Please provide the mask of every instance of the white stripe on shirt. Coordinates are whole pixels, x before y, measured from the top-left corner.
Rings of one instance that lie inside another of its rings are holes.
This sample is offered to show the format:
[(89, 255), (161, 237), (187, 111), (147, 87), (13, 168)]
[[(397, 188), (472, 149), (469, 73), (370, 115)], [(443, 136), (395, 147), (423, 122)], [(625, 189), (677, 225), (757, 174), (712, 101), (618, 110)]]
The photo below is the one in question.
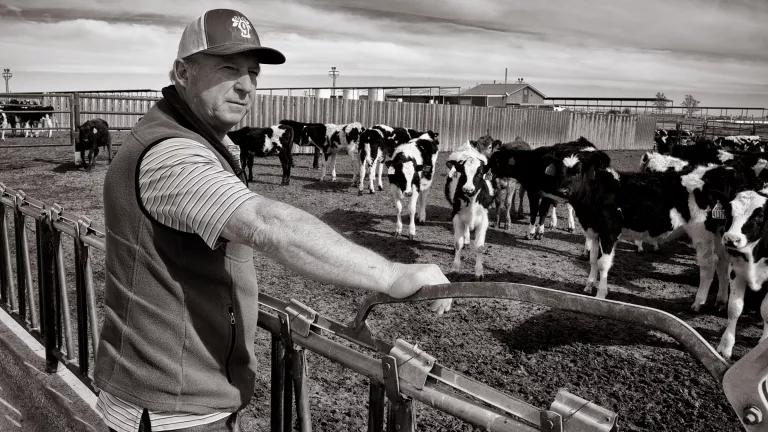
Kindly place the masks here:
[[(97, 406), (98, 410), (108, 427), (118, 432), (137, 432), (140, 424), (143, 408), (101, 390), (98, 397)], [(218, 421), (231, 415), (229, 412), (218, 412), (202, 415), (148, 410), (152, 431), (169, 431), (209, 424)]]
[[(215, 248), (222, 229), (234, 211), (242, 204), (255, 195), (244, 183), (233, 174), (225, 170), (212, 150), (200, 143), (184, 138), (171, 138), (155, 145), (148, 150), (141, 162), (139, 172), (139, 195), (145, 208), (152, 217), (162, 224), (180, 231), (198, 234), (210, 248)], [(228, 147), (236, 147), (227, 136), (223, 143)]]

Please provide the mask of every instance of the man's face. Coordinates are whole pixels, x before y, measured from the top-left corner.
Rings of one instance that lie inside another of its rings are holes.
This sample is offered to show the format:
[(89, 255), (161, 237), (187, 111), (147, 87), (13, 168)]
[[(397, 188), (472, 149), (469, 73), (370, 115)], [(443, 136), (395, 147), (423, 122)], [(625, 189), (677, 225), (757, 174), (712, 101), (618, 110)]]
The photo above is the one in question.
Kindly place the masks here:
[(205, 54), (198, 54), (194, 60), (197, 64), (189, 76), (185, 91), (193, 111), (203, 120), (207, 122), (217, 131), (224, 133), (239, 122), (248, 111), (253, 101), (260, 68), (258, 61), (251, 55), (239, 53), (225, 56), (217, 56)]

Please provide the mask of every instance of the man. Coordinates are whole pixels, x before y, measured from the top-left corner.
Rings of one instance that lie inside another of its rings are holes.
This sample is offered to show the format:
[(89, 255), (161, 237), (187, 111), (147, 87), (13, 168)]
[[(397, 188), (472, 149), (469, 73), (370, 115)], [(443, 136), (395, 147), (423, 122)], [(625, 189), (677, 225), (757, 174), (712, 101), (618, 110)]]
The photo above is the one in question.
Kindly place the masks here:
[[(239, 164), (227, 148), (232, 145), (225, 134), (245, 116), (252, 102), (261, 64), (281, 64), (286, 60), (281, 52), (262, 46), (249, 20), (235, 10), (210, 10), (185, 28), (170, 75), (173, 85), (163, 89), (163, 97), (135, 126), (110, 167), (104, 183), (105, 226), (107, 231), (105, 315), (94, 373), (96, 385), (101, 389), (98, 405), (110, 430), (123, 431), (175, 430), (238, 431), (237, 411), (250, 401), (254, 388), (254, 338), (257, 320), (257, 287), (252, 255), (255, 249), (305, 276), (323, 282), (383, 292), (395, 297), (410, 296), (422, 286), (449, 282), (436, 265), (394, 263), (347, 240), (312, 215), (283, 203), (252, 193), (238, 178)], [(449, 308), (446, 302), (434, 302), (432, 308), (440, 314)]]

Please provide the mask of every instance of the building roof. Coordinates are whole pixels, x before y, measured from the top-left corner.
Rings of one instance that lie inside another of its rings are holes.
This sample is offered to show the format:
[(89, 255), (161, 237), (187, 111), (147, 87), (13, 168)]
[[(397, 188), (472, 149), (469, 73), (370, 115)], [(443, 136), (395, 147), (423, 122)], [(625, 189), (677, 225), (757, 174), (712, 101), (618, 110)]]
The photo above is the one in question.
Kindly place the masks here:
[(529, 84), (525, 83), (514, 83), (510, 84), (481, 84), (465, 91), (460, 94), (462, 96), (506, 96), (517, 92), (525, 88), (529, 88), (539, 95), (543, 98), (545, 95)]
[(421, 96), (454, 96), (458, 95), (459, 87), (399, 87), (386, 91), (385, 95), (389, 97), (398, 97)]

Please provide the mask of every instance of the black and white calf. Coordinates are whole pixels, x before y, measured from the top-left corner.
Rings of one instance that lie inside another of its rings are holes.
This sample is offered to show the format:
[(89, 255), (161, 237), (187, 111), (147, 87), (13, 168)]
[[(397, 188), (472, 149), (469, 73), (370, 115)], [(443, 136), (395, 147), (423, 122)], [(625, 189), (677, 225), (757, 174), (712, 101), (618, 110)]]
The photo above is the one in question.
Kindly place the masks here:
[(730, 202), (725, 211), (726, 223), (726, 231), (721, 240), (730, 257), (731, 279), (727, 310), (728, 318), (727, 324), (717, 349), (720, 354), (727, 359), (731, 357), (734, 345), (737, 322), (744, 308), (744, 301), (747, 288), (752, 292), (762, 291), (763, 297), (760, 310), (763, 321), (763, 331), (759, 341), (765, 340), (768, 334), (768, 296), (764, 296), (763, 284), (768, 280), (768, 190), (759, 191), (742, 191)]
[(294, 142), (294, 135), (293, 130), (289, 125), (279, 124), (271, 127), (261, 128), (246, 127), (227, 133), (228, 137), (240, 148), (240, 158), (242, 169), (248, 169), (247, 182), (253, 182), (253, 169), (254, 157), (264, 157), (277, 154), (280, 160), (282, 168), (282, 176), (281, 185), (288, 185), (290, 181), (290, 173), (293, 162), (292, 157), (292, 149)]
[(0, 140), (5, 140), (5, 129), (9, 129), (10, 128), (10, 124), (6, 115), (3, 111), (1, 105), (0, 108), (0, 130)]
[[(576, 141), (541, 147), (531, 150), (509, 149), (502, 147), (490, 156), (489, 165), (494, 178), (515, 178), (527, 192), (530, 212), (529, 239), (541, 239), (544, 232), (544, 222), (553, 202), (552, 196), (556, 189), (556, 177), (546, 169), (554, 160), (563, 158), (570, 154), (593, 151), (595, 146), (583, 137)], [(575, 222), (569, 221), (569, 226), (573, 226)]]
[(408, 236), (412, 240), (415, 236), (415, 228), (416, 222), (422, 223), (426, 222), (426, 204), (433, 180), (433, 170), (425, 167), (433, 167), (436, 162), (438, 154), (438, 144), (436, 140), (424, 138), (417, 138), (398, 146), (393, 153), (392, 159), (385, 162), (388, 170), (388, 176), (391, 192), (395, 201), (397, 213), (395, 236), (399, 236), (402, 231), (401, 215), (405, 198), (409, 198), (409, 209), (410, 219)]
[(388, 125), (378, 124), (371, 128), (364, 130), (360, 137), (358, 157), (360, 161), (359, 195), (363, 194), (365, 175), (368, 170), (369, 182), (369, 193), (374, 194), (374, 183), (376, 179), (378, 190), (383, 190), (382, 177), (384, 166), (384, 161), (391, 159), (395, 147), (391, 147), (392, 138), (394, 129)]
[(654, 242), (666, 239), (682, 228), (690, 238), (696, 251), (699, 270), (699, 285), (692, 309), (699, 312), (706, 300), (713, 278), (717, 273), (719, 288), (717, 299), (718, 304), (724, 304), (728, 295), (727, 256), (719, 238), (723, 225), (714, 216), (722, 210), (722, 205), (739, 191), (757, 183), (754, 171), (748, 167), (720, 166), (715, 165), (699, 166), (688, 172), (637, 173), (620, 175), (606, 166), (602, 158), (608, 158), (601, 151), (564, 161), (567, 182), (563, 191), (575, 209), (578, 218), (586, 232), (590, 258), (590, 272), (585, 290), (589, 292), (597, 283), (597, 297), (604, 298), (607, 294), (607, 275), (612, 265), (616, 244), (620, 236), (632, 240), (639, 239)]
[[(79, 126), (79, 132), (75, 150), (79, 153), (81, 162), (86, 169), (90, 169), (95, 161), (99, 153), (99, 147), (106, 147), (108, 154), (108, 159), (111, 163), (112, 158), (111, 143), (111, 137), (108, 124), (105, 120), (98, 118), (89, 120)], [(88, 154), (86, 158), (86, 150)]]
[(730, 136), (721, 136), (714, 139), (715, 144), (725, 149), (735, 151), (760, 152), (766, 151), (765, 143), (759, 135), (734, 135)]
[[(494, 199), (494, 191), (490, 181), (484, 178), (487, 171), (487, 161), (486, 156), (475, 150), (471, 149), (448, 159), (446, 163), (450, 171), (445, 187), (445, 195), (452, 210), (451, 216), (454, 230), (454, 259), (452, 265), (452, 270), (458, 272), (461, 268), (461, 251), (465, 245), (470, 245), (471, 250), (475, 255), (475, 276), (478, 280), (483, 278), (483, 255), (485, 248), (485, 237), (489, 224), (488, 209)], [(476, 235), (471, 243), (471, 231)]]
[[(326, 142), (323, 148), (324, 161), (320, 178), (321, 182), (325, 177), (327, 166), (330, 162), (332, 181), (336, 181), (336, 158), (338, 153), (345, 153), (354, 157), (357, 165), (359, 162), (358, 155), (360, 136), (365, 129), (359, 122), (355, 122), (347, 124), (339, 125), (330, 124), (326, 124)], [(354, 184), (357, 176), (360, 170), (359, 166), (353, 174), (352, 183)]]
[(655, 131), (654, 140), (656, 143), (656, 150), (661, 153), (668, 154), (674, 149), (679, 146), (684, 147), (692, 143), (694, 139), (694, 136), (692, 132), (688, 130), (666, 129), (660, 128)]

